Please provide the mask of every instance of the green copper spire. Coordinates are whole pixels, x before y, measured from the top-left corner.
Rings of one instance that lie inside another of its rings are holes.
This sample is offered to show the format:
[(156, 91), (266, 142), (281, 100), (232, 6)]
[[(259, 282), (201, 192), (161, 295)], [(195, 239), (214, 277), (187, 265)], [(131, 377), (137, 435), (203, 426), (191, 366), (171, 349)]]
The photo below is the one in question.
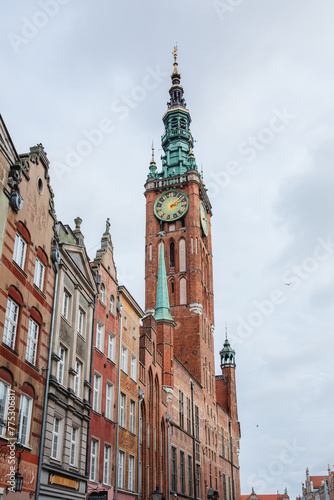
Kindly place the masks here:
[(230, 366), (235, 367), (235, 352), (232, 348), (229, 342), (227, 335), (227, 326), (225, 326), (225, 340), (223, 348), (219, 353), (221, 358), (221, 368), (222, 368), (226, 366)]
[[(154, 315), (156, 321), (165, 320), (174, 321), (170, 313), (170, 308), (168, 291), (166, 269), (165, 265), (164, 250), (162, 239), (161, 239), (159, 267), (158, 274), (157, 292), (156, 296), (155, 317)], [(161, 237), (163, 233), (160, 233)]]

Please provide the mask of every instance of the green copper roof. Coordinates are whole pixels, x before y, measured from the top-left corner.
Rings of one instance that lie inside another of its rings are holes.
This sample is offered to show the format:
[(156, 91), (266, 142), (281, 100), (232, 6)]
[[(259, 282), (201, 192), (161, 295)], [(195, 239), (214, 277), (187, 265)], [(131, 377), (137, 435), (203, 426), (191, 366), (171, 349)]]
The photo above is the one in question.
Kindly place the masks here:
[(154, 316), (156, 321), (165, 320), (174, 321), (170, 313), (170, 308), (168, 291), (166, 269), (165, 265), (164, 250), (164, 245), (161, 239), (160, 254), (159, 265), (158, 278), (156, 300), (155, 314)]

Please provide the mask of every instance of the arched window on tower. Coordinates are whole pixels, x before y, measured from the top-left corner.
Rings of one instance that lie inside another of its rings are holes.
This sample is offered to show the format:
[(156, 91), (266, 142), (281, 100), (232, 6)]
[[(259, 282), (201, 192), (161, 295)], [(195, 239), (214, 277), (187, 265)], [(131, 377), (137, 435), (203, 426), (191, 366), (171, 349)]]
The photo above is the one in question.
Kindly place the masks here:
[(182, 277), (180, 280), (180, 285), (179, 283), (180, 289), (180, 305), (188, 303), (187, 302), (187, 288), (186, 290), (187, 285), (186, 278)]
[(172, 118), (171, 123), (171, 129), (177, 129), (178, 127), (178, 122), (177, 118)]
[(186, 253), (185, 240), (183, 239), (181, 239), (179, 243), (179, 271), (181, 272), (186, 270)]
[(175, 246), (174, 242), (171, 242), (170, 245), (169, 258), (169, 262), (170, 268), (174, 268), (175, 266)]
[(186, 121), (183, 117), (180, 121), (180, 128), (184, 130), (186, 130)]

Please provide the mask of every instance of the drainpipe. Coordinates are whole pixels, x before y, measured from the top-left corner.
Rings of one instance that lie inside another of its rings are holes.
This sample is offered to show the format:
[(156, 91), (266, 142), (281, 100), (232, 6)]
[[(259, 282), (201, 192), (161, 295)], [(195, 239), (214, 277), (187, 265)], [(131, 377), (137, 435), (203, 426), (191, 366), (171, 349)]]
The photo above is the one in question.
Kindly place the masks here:
[(141, 427), (141, 402), (142, 402), (144, 398), (144, 394), (143, 390), (139, 387), (138, 392), (138, 436), (137, 463), (137, 484), (138, 500), (140, 500), (140, 447)]
[(235, 500), (234, 481), (234, 473), (233, 466), (234, 468), (233, 461), (233, 447), (232, 436), (231, 421), (229, 421), (230, 442), (230, 447), (231, 465), (231, 470), (232, 488), (232, 499)]
[(120, 409), (120, 390), (121, 368), (121, 363), (122, 341), (122, 305), (118, 296), (117, 309), (119, 316), (119, 344), (118, 377), (118, 388), (117, 409), (117, 413), (116, 436), (116, 449), (115, 472), (115, 500), (117, 500), (118, 490), (118, 465), (119, 443), (119, 431)]
[(194, 411), (194, 385), (192, 381), (191, 382), (191, 395), (192, 415), (192, 425), (193, 445), (193, 474), (194, 494), (194, 500), (198, 499), (197, 498), (197, 487), (196, 466), (196, 458), (195, 437), (195, 432)]
[(168, 495), (167, 499), (170, 500), (170, 423), (171, 419), (170, 415), (166, 412), (166, 416), (167, 430), (167, 483)]
[[(92, 334), (91, 336), (92, 340), (90, 362), (90, 369), (89, 382), (90, 386), (89, 393), (89, 405), (88, 414), (87, 433), (86, 452), (85, 471), (85, 475), (88, 476), (90, 449), (90, 426), (92, 391), (93, 369), (93, 364), (94, 342), (95, 325), (96, 307), (96, 303), (98, 295), (101, 282), (101, 275), (97, 274), (95, 276), (95, 280), (97, 287), (97, 293), (94, 298), (94, 303), (92, 323)], [(86, 494), (88, 487), (88, 481), (87, 479), (86, 488)]]
[(60, 252), (57, 246), (53, 246), (51, 252), (51, 259), (54, 265), (55, 277), (54, 293), (53, 298), (52, 311), (50, 332), (49, 347), (47, 369), (44, 398), (42, 421), (38, 467), (36, 483), (36, 488), (35, 499), (39, 500), (40, 486), (44, 444), (47, 412), (48, 398), (50, 376), (51, 366), (51, 361), (53, 338), (54, 334), (55, 312), (57, 295), (58, 285), (58, 265), (60, 261)]

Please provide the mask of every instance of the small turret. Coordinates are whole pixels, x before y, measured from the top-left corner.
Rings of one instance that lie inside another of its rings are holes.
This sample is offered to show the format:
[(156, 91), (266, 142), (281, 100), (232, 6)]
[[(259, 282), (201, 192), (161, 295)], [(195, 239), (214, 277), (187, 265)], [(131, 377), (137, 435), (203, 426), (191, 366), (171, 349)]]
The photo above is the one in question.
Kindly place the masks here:
[(236, 367), (235, 360), (235, 352), (231, 347), (231, 346), (227, 337), (227, 329), (226, 327), (225, 334), (225, 340), (223, 348), (220, 352), (221, 361), (221, 365), (220, 365), (222, 369), (226, 366), (231, 366)]

